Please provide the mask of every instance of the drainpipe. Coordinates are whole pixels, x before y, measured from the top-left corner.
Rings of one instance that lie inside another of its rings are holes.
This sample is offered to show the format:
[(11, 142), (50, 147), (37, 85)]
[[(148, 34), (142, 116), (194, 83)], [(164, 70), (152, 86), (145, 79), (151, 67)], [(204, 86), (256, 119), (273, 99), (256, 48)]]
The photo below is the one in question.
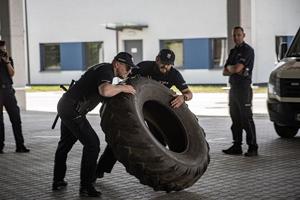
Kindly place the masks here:
[(27, 85), (31, 85), (30, 67), (30, 62), (29, 49), (29, 45), (28, 28), (28, 22), (27, 5), (27, 0), (24, 0), (24, 8), (25, 22), (25, 26), (26, 42), (26, 49), (27, 53), (26, 51), (27, 63)]

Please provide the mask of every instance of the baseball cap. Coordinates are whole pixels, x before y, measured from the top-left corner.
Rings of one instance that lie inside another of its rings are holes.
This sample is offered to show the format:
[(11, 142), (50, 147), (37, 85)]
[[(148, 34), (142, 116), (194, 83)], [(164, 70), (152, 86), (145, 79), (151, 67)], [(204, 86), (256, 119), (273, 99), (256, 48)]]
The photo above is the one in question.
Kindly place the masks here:
[(130, 69), (135, 66), (133, 62), (132, 54), (131, 56), (129, 53), (125, 52), (121, 52), (117, 54), (114, 59), (115, 60), (122, 63), (126, 64)]
[(174, 65), (175, 57), (175, 55), (173, 51), (169, 49), (163, 49), (159, 52), (158, 56), (160, 60), (161, 63), (164, 64), (170, 64)]

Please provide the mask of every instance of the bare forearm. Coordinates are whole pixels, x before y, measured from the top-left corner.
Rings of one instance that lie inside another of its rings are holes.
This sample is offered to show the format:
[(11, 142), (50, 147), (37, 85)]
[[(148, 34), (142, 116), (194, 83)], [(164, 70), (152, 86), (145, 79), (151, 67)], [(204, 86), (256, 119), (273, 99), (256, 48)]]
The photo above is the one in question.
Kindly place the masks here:
[(239, 63), (235, 65), (229, 65), (226, 67), (229, 73), (234, 74), (236, 74), (237, 72), (237, 74), (242, 72), (243, 68), (244, 70), (244, 65)]
[(223, 71), (223, 76), (229, 76), (233, 74), (229, 72), (226, 66)]
[(107, 97), (112, 97), (122, 92), (126, 93), (135, 94), (135, 89), (130, 85), (113, 85), (108, 83), (104, 83), (98, 87), (99, 94), (102, 96)]
[(188, 89), (181, 91), (183, 96), (184, 96), (184, 100), (187, 101), (191, 100), (193, 97), (193, 95), (191, 91), (189, 90), (191, 89)]
[(177, 108), (181, 106), (185, 101), (187, 101), (191, 100), (193, 96), (191, 91), (190, 91), (188, 87), (187, 89), (185, 89), (181, 91), (182, 95), (174, 95), (175, 98), (171, 101), (171, 107), (173, 108)]
[(115, 85), (107, 84), (101, 87), (99, 87), (99, 91), (100, 95), (107, 97), (111, 97), (116, 95), (122, 92), (121, 85)]

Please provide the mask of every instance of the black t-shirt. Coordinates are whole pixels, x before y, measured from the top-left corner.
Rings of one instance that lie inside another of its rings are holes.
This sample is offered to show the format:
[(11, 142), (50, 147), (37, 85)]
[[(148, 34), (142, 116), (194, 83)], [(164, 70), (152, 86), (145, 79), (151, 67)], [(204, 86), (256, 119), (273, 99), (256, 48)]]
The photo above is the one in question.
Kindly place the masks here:
[(98, 86), (105, 82), (112, 83), (112, 80), (114, 77), (113, 67), (112, 64), (107, 63), (103, 63), (90, 67), (72, 87), (67, 91), (65, 95), (68, 97), (73, 99), (77, 101), (82, 101), (94, 99), (92, 100), (96, 103), (102, 102), (106, 98), (102, 96), (101, 96), (98, 91)]
[[(0, 57), (0, 84), (3, 85), (1, 84), (8, 85), (12, 85), (13, 83), (13, 81), (8, 72), (7, 65)], [(9, 57), (9, 59), (11, 63), (11, 64), (14, 68), (14, 64), (13, 61), (11, 57)]]
[(141, 76), (145, 77), (149, 77), (157, 81), (158, 81), (167, 87), (170, 88), (174, 85), (181, 91), (187, 88), (188, 88), (187, 84), (178, 70), (172, 67), (168, 73), (164, 74), (163, 74), (159, 71), (159, 67), (155, 61), (144, 61), (137, 64), (138, 67), (132, 69), (132, 75), (140, 74)]
[(254, 52), (253, 48), (244, 42), (241, 45), (237, 46), (230, 50), (230, 53), (226, 62), (225, 67), (228, 65), (234, 65), (239, 63), (244, 65), (246, 67), (244, 68), (248, 70), (248, 75), (242, 74), (235, 74), (231, 75), (228, 82), (235, 86), (240, 85), (247, 85), (251, 84), (253, 66), (254, 62)]

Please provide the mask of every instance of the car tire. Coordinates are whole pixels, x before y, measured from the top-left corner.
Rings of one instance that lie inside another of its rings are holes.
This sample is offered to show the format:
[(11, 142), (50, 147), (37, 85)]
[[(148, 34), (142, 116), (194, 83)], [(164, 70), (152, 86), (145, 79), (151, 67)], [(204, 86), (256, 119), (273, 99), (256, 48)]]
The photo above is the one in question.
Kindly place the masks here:
[(297, 133), (299, 128), (298, 127), (286, 126), (279, 125), (275, 123), (274, 122), (274, 127), (278, 135), (283, 138), (293, 138)]

